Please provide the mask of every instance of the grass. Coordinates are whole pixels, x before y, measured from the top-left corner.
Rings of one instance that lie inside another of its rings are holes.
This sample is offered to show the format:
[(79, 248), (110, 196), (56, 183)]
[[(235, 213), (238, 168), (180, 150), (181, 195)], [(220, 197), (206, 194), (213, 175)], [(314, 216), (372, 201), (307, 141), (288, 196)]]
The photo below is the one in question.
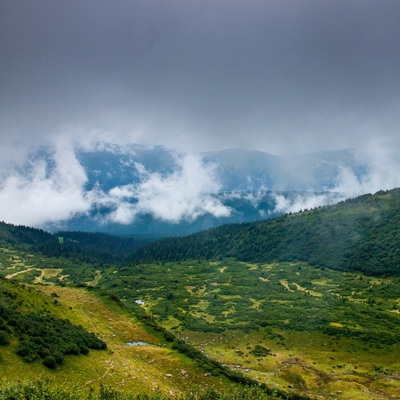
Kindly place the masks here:
[[(149, 299), (148, 311), (159, 316), (159, 321), (211, 357), (271, 387), (312, 396), (325, 396), (333, 393), (337, 398), (384, 399), (396, 392), (399, 388), (400, 354), (397, 339), (392, 335), (398, 327), (399, 316), (392, 306), (398, 304), (399, 280), (392, 278), (371, 278), (362, 275), (314, 268), (304, 263), (279, 263), (264, 265), (240, 263), (230, 260), (200, 265), (190, 262), (162, 266), (155, 264), (142, 266), (146, 271), (146, 279), (139, 279), (133, 267), (129, 274), (121, 271), (118, 275), (128, 284), (136, 282), (135, 292)], [(258, 343), (270, 348), (272, 355), (265, 357), (255, 357), (250, 353)], [(386, 331), (395, 342), (384, 343)], [(129, 289), (117, 292), (123, 297), (128, 297)], [(384, 366), (384, 372), (375, 371), (376, 364)], [(162, 285), (158, 284), (157, 277), (163, 276)], [(167, 298), (168, 292), (173, 292), (175, 296)], [(182, 285), (176, 283), (178, 275)], [(164, 267), (169, 272), (164, 275)], [(218, 327), (223, 328), (213, 332)]]
[[(246, 374), (259, 382), (265, 383), (270, 387), (276, 387), (282, 390), (291, 391), (311, 396), (324, 396), (328, 393), (335, 393), (337, 398), (348, 399), (354, 398), (361, 399), (386, 399), (398, 392), (400, 382), (398, 373), (400, 369), (399, 352), (395, 347), (385, 347), (379, 350), (373, 349), (364, 350), (361, 342), (347, 338), (335, 339), (324, 334), (289, 331), (273, 332), (266, 330), (262, 330), (242, 335), (238, 332), (233, 332), (220, 334), (183, 332), (182, 334), (191, 342), (208, 354), (222, 363)], [(252, 354), (253, 349), (260, 344), (270, 349), (272, 354), (263, 357), (257, 357)], [(374, 368), (378, 365), (385, 366), (379, 369)]]
[[(400, 278), (372, 278), (361, 274), (347, 273), (312, 267), (304, 263), (287, 263), (253, 264), (228, 260), (214, 262), (196, 261), (132, 266), (128, 268), (91, 269), (86, 265), (72, 265), (0, 248), (0, 273), (4, 275), (22, 272), (13, 279), (33, 282), (36, 276), (41, 276), (44, 284), (39, 286), (48, 296), (55, 291), (59, 297), (56, 312), (96, 333), (107, 342), (110, 353), (91, 351), (88, 357), (71, 357), (55, 372), (45, 371), (59, 382), (71, 376), (81, 385), (98, 387), (101, 382), (105, 385), (118, 385), (126, 391), (135, 391), (142, 387), (149, 392), (182, 392), (192, 387), (210, 387), (225, 388), (229, 385), (225, 380), (204, 375), (190, 360), (162, 346), (160, 337), (141, 326), (127, 311), (108, 299), (95, 297), (94, 292), (70, 287), (70, 283), (83, 283), (112, 291), (129, 307), (137, 299), (144, 299), (146, 311), (157, 318), (158, 322), (214, 359), (263, 383), (281, 390), (326, 398), (377, 400), (397, 397), (400, 392), (400, 323)], [(32, 379), (44, 372), (41, 364), (26, 365), (13, 354), (13, 346), (0, 348), (4, 360), (0, 364), (0, 374), (7, 370), (13, 380), (22, 375)], [(252, 352), (257, 344), (272, 350), (266, 357), (255, 357)], [(144, 341), (154, 346), (129, 348), (125, 345), (130, 341)], [(25, 271), (30, 268), (38, 268), (34, 273)]]
[(182, 394), (163, 393), (157, 390), (150, 392), (140, 391), (127, 393), (118, 388), (101, 385), (98, 390), (88, 389), (76, 386), (71, 390), (59, 385), (52, 385), (50, 381), (46, 379), (37, 379), (33, 381), (27, 381), (15, 383), (10, 383), (6, 381), (0, 381), (0, 400), (17, 400), (21, 399), (50, 400), (166, 400), (172, 398), (179, 400), (276, 400), (280, 398), (277, 395), (271, 394), (267, 396), (264, 391), (256, 387), (239, 387), (223, 391), (212, 388), (200, 388), (197, 390), (192, 390)]
[[(83, 289), (43, 286), (36, 286), (50, 299), (57, 294), (57, 306), (49, 306), (55, 313), (94, 333), (107, 342), (108, 351), (90, 351), (88, 356), (70, 356), (65, 359), (64, 364), (53, 371), (47, 369), (39, 362), (28, 364), (14, 354), (16, 342), (1, 349), (0, 375), (11, 382), (16, 382), (22, 377), (33, 380), (39, 376), (53, 379), (56, 383), (65, 382), (65, 386), (72, 390), (73, 386), (98, 388), (100, 384), (119, 388), (126, 392), (146, 391), (150, 393), (157, 391), (164, 393), (181, 393), (195, 387), (213, 387), (220, 388), (228, 386), (225, 379), (208, 376), (189, 359), (165, 347), (158, 337), (148, 331), (123, 309), (107, 298), (100, 298)], [(127, 342), (143, 341), (150, 345), (134, 347), (127, 345)]]

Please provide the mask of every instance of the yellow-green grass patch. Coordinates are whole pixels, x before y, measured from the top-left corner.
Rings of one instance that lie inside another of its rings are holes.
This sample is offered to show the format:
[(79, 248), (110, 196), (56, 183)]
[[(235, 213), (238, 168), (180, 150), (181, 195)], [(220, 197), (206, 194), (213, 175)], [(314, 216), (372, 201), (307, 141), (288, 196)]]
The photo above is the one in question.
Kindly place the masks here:
[[(198, 386), (205, 387), (210, 385), (220, 387), (226, 386), (227, 381), (209, 376), (204, 376), (204, 371), (200, 370), (191, 360), (167, 348), (159, 338), (148, 331), (126, 311), (110, 300), (104, 299), (82, 289), (41, 286), (40, 290), (49, 296), (49, 302), (56, 294), (57, 298), (57, 305), (51, 306), (60, 317), (67, 318), (74, 324), (81, 325), (86, 329), (94, 333), (107, 343), (108, 349), (104, 351), (96, 350), (91, 350), (88, 356), (67, 356), (63, 364), (55, 370), (50, 370), (46, 368), (39, 362), (27, 364), (14, 354), (16, 342), (1, 349), (0, 375), (9, 381), (15, 381), (23, 377), (27, 379), (34, 379), (39, 376), (50, 377), (58, 384), (65, 384), (68, 388), (74, 385), (83, 386), (97, 386), (101, 383), (105, 385), (116, 386), (123, 390), (130, 391), (151, 391), (158, 388), (166, 393), (177, 393)], [(129, 346), (133, 342), (144, 342), (149, 344), (144, 346)]]

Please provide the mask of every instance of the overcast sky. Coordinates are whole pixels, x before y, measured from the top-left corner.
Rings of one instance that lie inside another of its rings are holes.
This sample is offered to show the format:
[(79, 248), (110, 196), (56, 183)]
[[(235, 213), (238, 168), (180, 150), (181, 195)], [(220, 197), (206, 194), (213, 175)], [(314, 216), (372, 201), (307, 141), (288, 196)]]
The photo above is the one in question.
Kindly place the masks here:
[[(173, 219), (191, 218), (211, 210), (219, 215), (228, 211), (211, 201), (206, 193), (218, 190), (218, 184), (199, 158), (185, 158), (170, 177), (147, 176), (139, 187), (119, 188), (109, 193), (85, 193), (86, 174), (74, 155), (76, 144), (88, 147), (93, 141), (162, 145), (179, 151), (192, 153), (230, 148), (262, 150), (274, 154), (308, 153), (320, 150), (355, 148), (360, 161), (368, 165), (370, 174), (362, 183), (346, 170), (337, 190), (352, 195), (400, 186), (400, 0), (61, 0), (0, 0), (0, 217), (7, 221), (39, 225), (49, 221), (65, 220), (78, 213), (87, 213), (98, 201), (116, 205), (116, 219), (132, 220), (136, 212), (124, 198), (138, 194), (143, 197), (140, 210), (165, 218), (157, 199), (171, 198), (170, 204), (182, 204)], [(23, 160), (26, 148), (54, 142), (55, 168), (49, 172), (44, 159), (27, 171), (8, 167), (10, 159), (16, 164)], [(196, 190), (187, 191), (188, 182), (202, 182)], [(187, 197), (175, 199), (185, 189)]]
[(262, 150), (275, 154), (311, 152), (322, 149), (339, 149), (379, 142), (388, 147), (400, 144), (400, 2), (395, 0), (251, 0), (77, 0), (1, 0), (0, 5), (0, 131), (3, 150), (11, 144), (37, 143), (61, 136), (164, 145), (181, 150), (199, 151), (237, 147)]

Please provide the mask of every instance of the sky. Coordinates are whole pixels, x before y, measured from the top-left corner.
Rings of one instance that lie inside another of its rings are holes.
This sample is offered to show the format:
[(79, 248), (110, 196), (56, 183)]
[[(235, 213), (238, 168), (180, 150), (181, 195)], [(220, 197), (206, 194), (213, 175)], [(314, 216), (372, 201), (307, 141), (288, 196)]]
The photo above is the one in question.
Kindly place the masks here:
[[(1, 0), (0, 5), (0, 176), (9, 176), (6, 163), (23, 161), (28, 148), (45, 144), (54, 144), (58, 155), (60, 148), (70, 149), (71, 143), (81, 146), (97, 141), (159, 145), (185, 152), (196, 152), (234, 148), (261, 150), (273, 154), (289, 154), (350, 148), (357, 149), (360, 159), (367, 160), (375, 169), (374, 179), (390, 179), (383, 186), (397, 185), (400, 139), (400, 2), (394, 0), (155, 0)], [(81, 186), (85, 179), (78, 173), (76, 184)], [(7, 195), (3, 181), (1, 194)]]

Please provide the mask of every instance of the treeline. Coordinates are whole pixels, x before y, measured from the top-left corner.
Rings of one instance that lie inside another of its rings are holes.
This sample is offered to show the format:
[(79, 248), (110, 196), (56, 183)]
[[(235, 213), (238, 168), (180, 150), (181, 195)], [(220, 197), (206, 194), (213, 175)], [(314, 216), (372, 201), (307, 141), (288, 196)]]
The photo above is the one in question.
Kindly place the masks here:
[(78, 259), (82, 262), (103, 263), (126, 262), (131, 259), (133, 253), (146, 243), (152, 240), (150, 237), (142, 237), (138, 235), (130, 237), (122, 237), (99, 233), (75, 232), (69, 232), (63, 231), (52, 234), (43, 230), (20, 225), (16, 225), (0, 222), (0, 243), (10, 244), (22, 248), (27, 246), (33, 252), (39, 252), (48, 257), (61, 257), (73, 259)]
[(89, 262), (101, 262), (105, 263), (120, 262), (124, 262), (136, 251), (142, 246), (150, 240), (138, 236), (130, 237), (122, 237), (99, 233), (93, 233), (70, 231), (60, 231), (53, 236), (53, 241), (45, 244), (39, 250), (48, 256), (61, 256), (69, 258), (76, 258), (82, 261)]
[(10, 224), (0, 221), (0, 241), (4, 243), (15, 245), (27, 244), (28, 245), (39, 246), (48, 241), (52, 240), (54, 238), (50, 233), (43, 230), (30, 227), (22, 225), (16, 225)]
[(189, 259), (221, 259), (230, 257), (249, 262), (274, 262), (306, 261), (311, 264), (344, 271), (359, 271), (369, 275), (383, 276), (388, 275), (400, 275), (400, 250), (398, 244), (400, 233), (400, 189), (385, 192), (379, 192), (374, 195), (366, 195), (330, 206), (307, 210), (294, 214), (288, 214), (276, 219), (252, 223), (227, 225), (182, 238), (170, 238), (146, 245), (140, 248), (135, 255), (133, 261), (138, 262), (179, 261)]
[(136, 237), (127, 238), (97, 233), (69, 232), (60, 232), (54, 235), (39, 229), (0, 223), (0, 240), (17, 245), (25, 244), (47, 256), (71, 258), (86, 262), (99, 263), (136, 263), (178, 261), (190, 259), (209, 259), (235, 258), (242, 261), (262, 263), (276, 261), (280, 262), (305, 261), (313, 265), (345, 271), (358, 271), (374, 276), (400, 275), (400, 250), (398, 244), (400, 233), (400, 188), (386, 192), (380, 191), (374, 195), (366, 195), (330, 206), (307, 210), (294, 214), (289, 214), (270, 220), (250, 223), (225, 225), (185, 237), (170, 238), (146, 244), (146, 240)]

